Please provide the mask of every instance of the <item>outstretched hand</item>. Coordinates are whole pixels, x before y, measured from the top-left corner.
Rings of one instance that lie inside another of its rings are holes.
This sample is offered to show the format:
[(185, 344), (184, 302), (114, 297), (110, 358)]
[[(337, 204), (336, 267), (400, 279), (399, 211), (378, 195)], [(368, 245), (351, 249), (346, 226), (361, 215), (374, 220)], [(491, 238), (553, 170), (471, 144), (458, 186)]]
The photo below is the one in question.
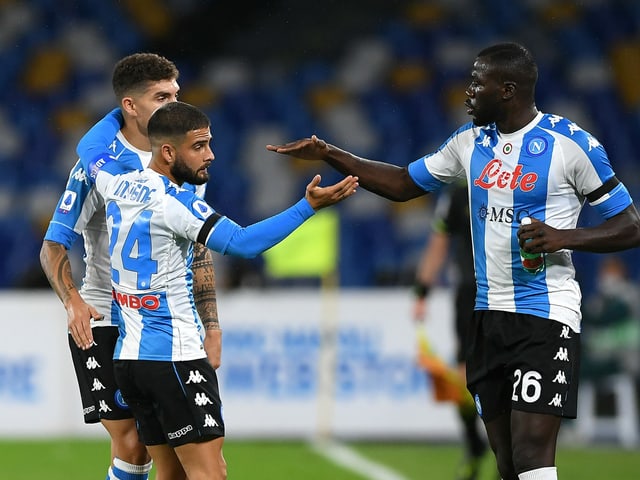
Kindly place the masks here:
[(321, 175), (316, 175), (308, 185), (307, 184), (305, 197), (315, 211), (334, 204), (347, 198), (355, 193), (359, 185), (358, 178), (350, 175), (334, 185), (323, 187), (318, 186), (321, 180)]
[(281, 145), (266, 145), (267, 150), (282, 154), (286, 154), (298, 158), (308, 160), (322, 160), (328, 152), (329, 148), (327, 144), (324, 140), (319, 139), (316, 135), (312, 135), (311, 137), (298, 140)]

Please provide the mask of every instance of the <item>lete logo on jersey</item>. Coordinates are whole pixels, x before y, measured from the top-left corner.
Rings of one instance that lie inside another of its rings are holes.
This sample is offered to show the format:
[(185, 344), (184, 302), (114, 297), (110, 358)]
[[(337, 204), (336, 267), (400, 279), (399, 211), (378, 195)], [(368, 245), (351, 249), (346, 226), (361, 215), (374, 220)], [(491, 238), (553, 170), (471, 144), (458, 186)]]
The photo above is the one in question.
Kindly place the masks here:
[(523, 166), (518, 164), (512, 172), (503, 168), (502, 160), (497, 159), (493, 159), (486, 164), (478, 178), (474, 179), (473, 185), (488, 190), (495, 186), (501, 189), (507, 188), (513, 191), (519, 188), (524, 192), (528, 192), (533, 190), (538, 179), (538, 174), (534, 172), (522, 173)]

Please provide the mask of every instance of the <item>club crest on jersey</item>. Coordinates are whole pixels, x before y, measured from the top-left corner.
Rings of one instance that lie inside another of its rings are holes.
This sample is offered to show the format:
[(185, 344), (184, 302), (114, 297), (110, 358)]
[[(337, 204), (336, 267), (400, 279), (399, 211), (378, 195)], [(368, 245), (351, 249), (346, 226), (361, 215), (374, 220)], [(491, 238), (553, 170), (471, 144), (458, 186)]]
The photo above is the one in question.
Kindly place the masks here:
[(546, 139), (541, 137), (535, 137), (529, 141), (526, 147), (528, 153), (533, 156), (537, 156), (543, 154), (547, 150), (548, 144)]
[(538, 175), (534, 172), (523, 173), (523, 166), (518, 164), (512, 172), (503, 168), (503, 162), (498, 159), (493, 159), (487, 163), (478, 177), (473, 182), (474, 186), (487, 190), (494, 187), (502, 189), (509, 189), (513, 191), (519, 189), (524, 192), (528, 192), (533, 190), (538, 179)]
[(59, 212), (65, 214), (70, 212), (76, 200), (77, 196), (76, 192), (68, 190), (67, 189), (64, 193), (58, 209)]

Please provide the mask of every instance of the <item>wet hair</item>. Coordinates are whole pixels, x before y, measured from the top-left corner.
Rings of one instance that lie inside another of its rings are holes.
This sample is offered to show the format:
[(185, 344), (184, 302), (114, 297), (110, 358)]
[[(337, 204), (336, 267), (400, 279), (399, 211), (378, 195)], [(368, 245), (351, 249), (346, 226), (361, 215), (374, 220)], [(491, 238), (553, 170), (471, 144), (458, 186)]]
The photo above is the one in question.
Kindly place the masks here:
[(149, 138), (152, 145), (166, 141), (172, 141), (176, 142), (190, 131), (210, 127), (210, 121), (204, 112), (192, 105), (182, 102), (171, 102), (165, 104), (157, 109), (152, 115), (149, 120), (147, 129)]
[(493, 69), (498, 77), (502, 81), (513, 81), (525, 90), (530, 90), (532, 95), (538, 78), (538, 67), (530, 51), (520, 44), (510, 42), (497, 44), (484, 49), (478, 53), (477, 58), (482, 58)]
[(116, 63), (112, 76), (112, 87), (117, 99), (120, 100), (124, 97), (132, 93), (141, 92), (145, 90), (149, 83), (167, 80), (177, 80), (179, 75), (179, 71), (174, 63), (162, 56), (152, 53), (136, 53), (123, 58)]

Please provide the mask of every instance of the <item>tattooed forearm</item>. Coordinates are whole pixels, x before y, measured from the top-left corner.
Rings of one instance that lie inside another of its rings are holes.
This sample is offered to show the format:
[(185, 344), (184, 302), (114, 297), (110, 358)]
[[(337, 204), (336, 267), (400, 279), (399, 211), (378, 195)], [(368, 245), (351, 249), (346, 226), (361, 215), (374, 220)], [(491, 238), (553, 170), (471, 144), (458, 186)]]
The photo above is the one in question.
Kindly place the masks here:
[(52, 288), (65, 305), (73, 292), (78, 291), (73, 280), (71, 265), (68, 257), (66, 248), (62, 245), (55, 242), (44, 240), (40, 254), (40, 259), (41, 265)]
[(201, 244), (195, 242), (192, 269), (194, 278), (193, 287), (194, 298), (199, 315), (206, 330), (215, 329), (220, 329), (217, 308), (217, 301), (215, 285), (215, 272), (213, 266), (211, 251)]

